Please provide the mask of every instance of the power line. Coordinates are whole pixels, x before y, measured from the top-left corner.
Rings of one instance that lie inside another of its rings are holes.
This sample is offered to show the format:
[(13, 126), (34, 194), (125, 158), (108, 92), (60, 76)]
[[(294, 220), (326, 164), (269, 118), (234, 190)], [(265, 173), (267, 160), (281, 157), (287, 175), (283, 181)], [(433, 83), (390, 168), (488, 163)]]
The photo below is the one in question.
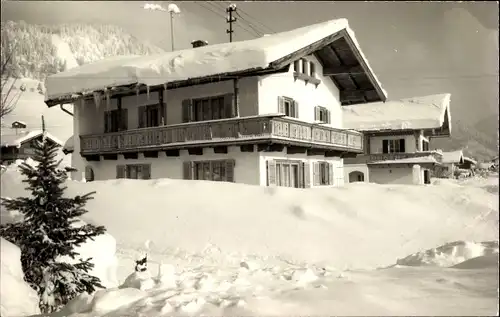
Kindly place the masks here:
[[(258, 29), (254, 26), (252, 22), (248, 21), (245, 17), (241, 16), (238, 11), (234, 11), (243, 22), (255, 33), (257, 37), (263, 36), (262, 35), (266, 32), (263, 32)], [(214, 2), (207, 2), (207, 3), (219, 8), (219, 9), (223, 9), (222, 4), (221, 4)], [(238, 10), (240, 10), (239, 7)]]
[[(256, 18), (251, 15), (244, 10), (240, 8), (239, 7), (239, 12), (243, 13), (247, 18), (240, 16), (243, 20), (250, 20), (250, 22), (247, 21), (248, 24), (253, 26), (256, 27), (256, 24), (260, 26), (260, 29), (265, 30), (262, 32), (263, 31), (258, 31), (258, 33), (263, 33), (261, 34), (268, 33), (276, 33), (273, 29), (269, 27), (265, 24), (260, 21)], [(214, 5), (218, 5), (220, 4), (222, 7), (222, 4), (216, 2), (213, 2)]]
[[(193, 2), (196, 4), (218, 16), (223, 18), (225, 22), (226, 20), (227, 22), (227, 16), (215, 10), (214, 10), (212, 6), (205, 6), (203, 2)], [(241, 26), (240, 26), (242, 29), (253, 36), (255, 35), (252, 32), (245, 28)], [(208, 4), (210, 4), (209, 2)]]

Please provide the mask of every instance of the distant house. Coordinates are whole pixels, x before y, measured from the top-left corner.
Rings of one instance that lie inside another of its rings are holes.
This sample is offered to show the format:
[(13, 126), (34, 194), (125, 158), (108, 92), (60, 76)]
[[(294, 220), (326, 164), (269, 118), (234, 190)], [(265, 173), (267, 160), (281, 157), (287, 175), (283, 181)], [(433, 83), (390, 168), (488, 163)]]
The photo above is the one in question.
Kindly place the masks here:
[[(0, 137), (1, 143), (1, 153), (0, 160), (3, 165), (8, 165), (18, 159), (25, 159), (33, 155), (34, 153), (33, 145), (35, 141), (42, 141), (43, 130), (35, 130), (31, 131), (27, 130), (21, 130), (14, 126), (19, 126), (17, 121), (12, 124), (12, 128), (2, 128)], [(62, 142), (49, 133), (46, 133), (47, 140), (59, 146), (62, 146)]]
[(436, 176), (441, 177), (453, 178), (455, 173), (459, 166), (464, 164), (465, 160), (464, 159), (464, 155), (462, 150), (456, 150), (458, 151), (447, 152), (443, 152), (442, 157), (442, 165), (436, 168), (435, 172)]
[(477, 161), (472, 158), (465, 156), (464, 155), (463, 162), (464, 163), (458, 164), (457, 164), (460, 169), (466, 169), (470, 170), (475, 168), (477, 165), (478, 164)]
[(442, 151), (431, 151), (429, 145), (431, 138), (444, 137), (449, 137), (451, 132), (451, 121), (449, 107), (451, 94), (439, 94), (391, 101), (352, 105), (343, 107), (344, 128), (353, 129), (364, 133), (364, 153), (353, 158), (344, 158), (345, 179), (349, 182), (370, 182), (384, 184), (429, 184), (432, 170), (442, 162)]
[(341, 107), (345, 106), (386, 100), (386, 94), (359, 47), (353, 32), (345, 19), (338, 19), (246, 41), (209, 45), (201, 40), (193, 44), (194, 48), (153, 56), (128, 56), (99, 61), (50, 76), (46, 80), (47, 96), (45, 102), (49, 107), (74, 103), (74, 137), (66, 143), (65, 151), (72, 154), (73, 165), (81, 172), (74, 179), (80, 178), (85, 170), (90, 179), (101, 180), (120, 178), (143, 179), (166, 178), (233, 182), (265, 186), (279, 186), (300, 188), (344, 185), (343, 157), (363, 152), (363, 136), (360, 132), (343, 128)]
[(492, 162), (494, 166), (499, 166), (499, 156), (497, 156), (491, 160), (491, 164)]

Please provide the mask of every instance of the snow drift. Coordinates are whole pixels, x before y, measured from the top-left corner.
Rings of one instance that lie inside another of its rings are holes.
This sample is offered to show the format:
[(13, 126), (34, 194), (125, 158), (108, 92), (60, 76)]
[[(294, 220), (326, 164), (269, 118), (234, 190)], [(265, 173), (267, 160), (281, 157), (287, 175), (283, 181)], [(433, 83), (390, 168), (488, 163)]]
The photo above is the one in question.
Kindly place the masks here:
[(38, 297), (35, 291), (25, 282), (21, 264), (21, 253), (19, 248), (3, 238), (0, 238), (1, 269), (0, 278), (1, 289), (0, 294), (1, 301), (0, 308), (0, 315), (4, 317), (17, 316), (25, 316), (39, 313), (38, 301)]

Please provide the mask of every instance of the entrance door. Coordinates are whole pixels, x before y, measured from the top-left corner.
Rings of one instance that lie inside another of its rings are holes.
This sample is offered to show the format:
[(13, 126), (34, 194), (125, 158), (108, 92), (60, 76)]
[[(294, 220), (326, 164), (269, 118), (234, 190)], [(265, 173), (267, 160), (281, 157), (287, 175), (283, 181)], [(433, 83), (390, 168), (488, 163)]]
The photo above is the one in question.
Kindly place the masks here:
[(430, 171), (426, 169), (425, 171), (424, 169), (424, 184), (430, 184)]

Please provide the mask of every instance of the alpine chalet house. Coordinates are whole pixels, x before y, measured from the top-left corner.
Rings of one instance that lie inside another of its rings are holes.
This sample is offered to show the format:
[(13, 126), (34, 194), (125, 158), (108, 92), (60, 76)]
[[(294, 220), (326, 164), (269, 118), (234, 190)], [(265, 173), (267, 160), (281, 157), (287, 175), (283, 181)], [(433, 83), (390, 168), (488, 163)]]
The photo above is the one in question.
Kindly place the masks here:
[(342, 106), (385, 101), (387, 96), (370, 67), (345, 19), (338, 19), (247, 41), (209, 45), (200, 40), (194, 48), (148, 56), (126, 56), (107, 59), (50, 76), (46, 81), (46, 103), (49, 107), (74, 103), (73, 165), (81, 171), (75, 178), (81, 178), (82, 170), (92, 174), (92, 179), (101, 180), (120, 178), (142, 179), (163, 178), (223, 181), (267, 186), (306, 187), (343, 185), (343, 158), (363, 152), (363, 135), (359, 132), (342, 128)]
[(345, 178), (350, 182), (369, 182), (383, 184), (429, 184), (432, 171), (442, 163), (442, 152), (431, 150), (429, 145), (431, 138), (450, 137), (451, 130), (450, 103), (451, 94), (439, 94), (392, 101), (353, 105), (343, 107), (344, 127), (358, 130), (364, 133), (364, 153), (354, 158), (345, 158), (344, 163)]
[[(18, 121), (14, 121), (11, 125), (11, 127), (2, 128), (0, 133), (1, 147), (0, 163), (3, 165), (14, 163), (17, 159), (24, 160), (34, 155), (34, 150), (33, 146), (36, 141), (42, 141), (43, 135), (43, 130), (29, 130), (24, 122)], [(47, 142), (61, 146), (62, 146), (62, 142), (60, 141), (50, 133), (46, 132), (46, 138)]]

